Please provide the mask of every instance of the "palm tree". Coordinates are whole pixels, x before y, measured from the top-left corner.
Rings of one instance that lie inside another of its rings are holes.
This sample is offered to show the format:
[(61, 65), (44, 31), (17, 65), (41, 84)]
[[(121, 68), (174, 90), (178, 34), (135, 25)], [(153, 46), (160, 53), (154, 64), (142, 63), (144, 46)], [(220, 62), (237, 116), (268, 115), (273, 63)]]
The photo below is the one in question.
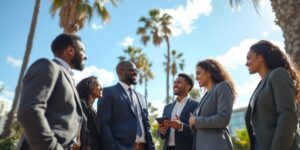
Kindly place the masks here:
[[(58, 10), (59, 11), (60, 21), (60, 27), (64, 29), (64, 32), (74, 34), (79, 30), (83, 28), (84, 24), (87, 19), (90, 21), (93, 15), (93, 11), (96, 11), (99, 16), (101, 17), (103, 22), (106, 23), (110, 22), (111, 18), (108, 11), (107, 10), (104, 6), (104, 5), (106, 1), (104, 0), (95, 0), (92, 7), (88, 0), (53, 0), (53, 2), (51, 8), (51, 14), (53, 18)], [(111, 0), (112, 4), (116, 7), (118, 0)]]
[[(174, 82), (175, 75), (179, 72), (177, 71), (180, 70), (182, 71), (184, 68), (184, 61), (186, 61), (182, 58), (183, 54), (184, 53), (177, 53), (176, 49), (171, 51), (170, 64), (170, 70), (172, 77), (172, 82)], [(174, 96), (173, 94), (171, 99), (174, 101)], [(163, 65), (166, 66), (166, 62), (163, 62)], [(167, 56), (164, 57), (167, 59)], [(165, 70), (167, 71), (167, 67)], [(179, 64), (178, 62), (179, 60)]]
[[(284, 38), (285, 48), (286, 51), (290, 56), (292, 60), (296, 65), (299, 70), (300, 66), (300, 14), (300, 10), (298, 6), (300, 6), (300, 1), (298, 0), (270, 0), (273, 11), (275, 14), (276, 18), (275, 23), (282, 29)], [(235, 5), (233, 4), (239, 5), (241, 0), (230, 0), (230, 1), (231, 6)], [(262, 0), (253, 0), (254, 5), (256, 10), (257, 10), (258, 6), (258, 2)]]
[(7, 119), (5, 123), (3, 132), (0, 136), (0, 139), (2, 139), (6, 138), (11, 135), (12, 131), (12, 123), (15, 122), (16, 118), (15, 119), (17, 108), (19, 103), (21, 86), (22, 86), (22, 79), (23, 77), (29, 61), (29, 59), (31, 52), (33, 40), (37, 22), (40, 6), (41, 0), (36, 0), (36, 1), (31, 22), (31, 24), (29, 33), (27, 41), (25, 53), (23, 59), (23, 61), (20, 73), (18, 80), (17, 86), (15, 91), (15, 95), (13, 100), (13, 104), (11, 109), (7, 116)]
[(140, 74), (141, 74), (141, 79), (140, 77), (139, 81), (141, 85), (144, 81), (144, 87), (145, 85), (144, 90), (145, 90), (144, 93), (146, 99), (147, 99), (148, 93), (148, 83), (149, 79), (153, 79), (154, 77), (154, 75), (151, 70), (152, 63), (149, 63), (148, 59), (146, 59), (144, 63), (143, 67)]
[(183, 71), (184, 70), (185, 60), (181, 57), (183, 57), (183, 53), (177, 53), (177, 51), (176, 50), (172, 50), (171, 55), (171, 62), (170, 60), (171, 66), (170, 64), (171, 68), (170, 68), (171, 70), (170, 71), (172, 76), (172, 80), (174, 83), (174, 79), (175, 75), (178, 73), (178, 69), (179, 70)]
[(171, 24), (171, 18), (172, 18), (169, 14), (165, 13), (161, 15), (159, 10), (155, 9), (153, 9), (149, 11), (149, 16), (151, 17), (144, 17), (144, 16), (139, 19), (139, 23), (140, 22), (144, 23), (144, 26), (137, 29), (137, 34), (141, 36), (141, 40), (144, 45), (146, 45), (152, 38), (152, 41), (155, 46), (159, 46), (162, 42), (164, 39), (167, 45), (167, 60), (166, 87), (166, 99), (168, 104), (169, 102), (169, 84), (170, 64), (170, 43), (169, 38), (171, 34), (171, 31), (169, 27)]

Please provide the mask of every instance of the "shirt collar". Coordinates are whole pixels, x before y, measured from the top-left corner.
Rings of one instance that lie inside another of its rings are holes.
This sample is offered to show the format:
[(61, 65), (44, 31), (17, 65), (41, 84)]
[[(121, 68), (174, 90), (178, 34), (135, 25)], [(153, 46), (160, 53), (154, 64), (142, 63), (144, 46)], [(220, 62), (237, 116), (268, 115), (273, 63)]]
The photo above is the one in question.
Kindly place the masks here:
[(129, 86), (123, 82), (121, 81), (119, 81), (119, 82), (125, 91), (126, 91), (130, 88), (133, 89), (131, 88), (133, 87)]
[(183, 104), (187, 102), (190, 96), (188, 94), (187, 96), (183, 98), (181, 102), (179, 102), (176, 98), (176, 103), (178, 103)]
[(54, 57), (54, 59), (58, 61), (63, 67), (65, 70), (66, 68), (66, 70), (72, 77), (73, 73), (72, 70), (70, 66), (67, 62), (62, 59), (58, 57)]

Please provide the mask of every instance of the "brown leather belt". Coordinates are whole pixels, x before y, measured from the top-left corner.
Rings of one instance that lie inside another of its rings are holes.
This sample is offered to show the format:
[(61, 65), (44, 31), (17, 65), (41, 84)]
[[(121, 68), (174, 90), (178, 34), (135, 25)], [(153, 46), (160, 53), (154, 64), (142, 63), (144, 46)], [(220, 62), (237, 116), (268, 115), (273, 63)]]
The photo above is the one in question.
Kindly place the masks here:
[(133, 148), (133, 150), (145, 150), (146, 148), (146, 143), (134, 143)]

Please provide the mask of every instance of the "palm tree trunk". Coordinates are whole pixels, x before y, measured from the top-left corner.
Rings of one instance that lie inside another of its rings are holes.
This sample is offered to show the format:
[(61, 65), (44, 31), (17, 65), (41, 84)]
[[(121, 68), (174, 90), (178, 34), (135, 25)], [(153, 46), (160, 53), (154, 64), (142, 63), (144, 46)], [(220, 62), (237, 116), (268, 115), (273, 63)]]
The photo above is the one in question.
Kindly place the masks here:
[(169, 88), (169, 84), (170, 68), (170, 46), (169, 39), (167, 33), (165, 33), (165, 38), (167, 45), (167, 67), (166, 72), (167, 70), (166, 77), (167, 75), (166, 88), (166, 101), (168, 105), (170, 103)]
[[(280, 26), (283, 32), (284, 41), (285, 45), (285, 49), (287, 53), (291, 57), (291, 61), (295, 64), (297, 70), (300, 71), (300, 19), (300, 8), (299, 10), (300, 5), (300, 1), (298, 0), (271, 0), (271, 4), (274, 11), (277, 19), (276, 24)], [(299, 117), (300, 115), (300, 111), (297, 111), (298, 115)], [(300, 105), (298, 102), (297, 106), (299, 106)], [(298, 122), (299, 124), (299, 120), (298, 118)]]
[(147, 83), (148, 85), (147, 81), (148, 83), (148, 79), (149, 78), (145, 77), (145, 84), (144, 82), (145, 86), (145, 90), (144, 88), (145, 92), (144, 90), (145, 94), (145, 99), (147, 100), (148, 91), (147, 90)]
[(14, 98), (12, 107), (9, 113), (8, 114), (7, 119), (4, 126), (4, 130), (2, 134), (0, 135), (0, 139), (3, 139), (10, 136), (12, 132), (12, 123), (15, 121), (16, 113), (19, 103), (20, 97), (20, 93), (22, 85), (22, 81), (25, 71), (27, 67), (31, 51), (32, 47), (33, 40), (37, 22), (40, 6), (41, 0), (36, 0), (32, 19), (30, 29), (26, 46), (25, 55), (24, 53), (23, 61), (20, 73), (18, 80), (18, 83), (15, 92), (15, 96)]
[(296, 66), (299, 70), (300, 66), (300, 14), (300, 8), (299, 10), (300, 5), (300, 1), (298, 0), (271, 0), (271, 4), (274, 11), (277, 19), (276, 24), (280, 26), (283, 32), (285, 47), (286, 52), (290, 55), (291, 59), (296, 65)]

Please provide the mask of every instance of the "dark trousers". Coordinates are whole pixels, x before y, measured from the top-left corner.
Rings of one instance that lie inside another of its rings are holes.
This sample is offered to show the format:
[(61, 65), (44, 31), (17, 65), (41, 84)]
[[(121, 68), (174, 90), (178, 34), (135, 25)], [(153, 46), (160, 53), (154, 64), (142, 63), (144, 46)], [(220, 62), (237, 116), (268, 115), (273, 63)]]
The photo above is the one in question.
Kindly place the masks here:
[(168, 146), (167, 145), (166, 150), (175, 150), (175, 146)]

